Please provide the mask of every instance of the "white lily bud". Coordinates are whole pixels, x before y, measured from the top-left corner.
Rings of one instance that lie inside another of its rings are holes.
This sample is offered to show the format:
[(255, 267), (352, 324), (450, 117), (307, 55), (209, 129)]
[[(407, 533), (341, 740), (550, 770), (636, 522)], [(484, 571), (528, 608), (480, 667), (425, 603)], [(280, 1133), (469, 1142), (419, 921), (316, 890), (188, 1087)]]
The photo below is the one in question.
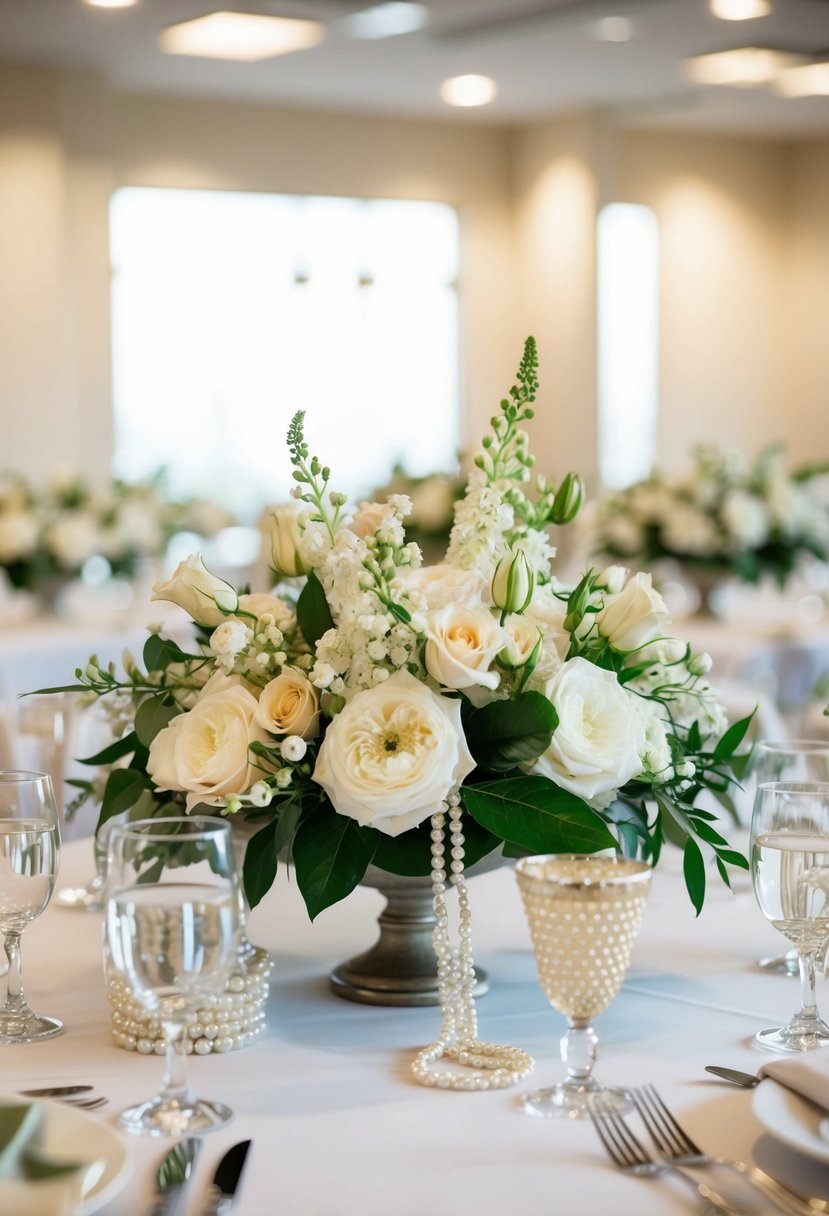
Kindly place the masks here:
[(528, 606), (534, 593), (535, 577), (523, 550), (518, 548), (500, 560), (493, 575), (490, 594), (493, 604), (506, 613), (522, 613)]

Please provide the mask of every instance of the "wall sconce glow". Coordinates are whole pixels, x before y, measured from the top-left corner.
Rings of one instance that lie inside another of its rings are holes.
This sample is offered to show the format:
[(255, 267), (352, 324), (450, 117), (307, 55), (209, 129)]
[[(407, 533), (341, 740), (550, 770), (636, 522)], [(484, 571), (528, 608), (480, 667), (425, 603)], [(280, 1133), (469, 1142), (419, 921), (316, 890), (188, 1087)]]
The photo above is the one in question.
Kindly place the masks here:
[(138, 3), (138, 0), (84, 0), (85, 5), (92, 7), (115, 9), (133, 7)]
[(658, 403), (658, 371), (659, 249), (658, 226), (655, 214), (646, 205), (610, 204), (599, 213), (597, 230), (598, 382), (598, 460), (602, 483), (617, 490), (647, 477), (653, 469)]
[(710, 0), (710, 10), (713, 16), (725, 20), (738, 21), (755, 19), (768, 15), (772, 10), (772, 5), (769, 0)]
[(312, 47), (321, 41), (324, 34), (323, 27), (317, 21), (218, 11), (196, 19), (171, 26), (163, 30), (159, 37), (161, 47), (166, 53), (212, 58), (255, 61)]
[(829, 95), (829, 62), (821, 62), (795, 67), (781, 72), (775, 80), (775, 88), (781, 93), (789, 97), (822, 96)]
[(389, 1), (353, 14), (343, 19), (341, 23), (343, 29), (352, 37), (363, 39), (379, 39), (397, 36), (415, 31), (424, 27), (428, 18), (427, 8), (422, 4), (405, 2), (405, 0), (389, 0)]
[(443, 101), (450, 105), (461, 107), (473, 107), (485, 105), (491, 102), (497, 94), (497, 86), (494, 80), (486, 76), (473, 74), (468, 74), (449, 78), (442, 83), (440, 90), (440, 95)]
[(792, 53), (757, 47), (743, 47), (732, 50), (701, 55), (685, 61), (686, 70), (691, 79), (702, 84), (747, 87), (771, 82), (782, 70), (803, 64), (803, 57)]
[(594, 37), (598, 40), (612, 42), (624, 42), (630, 40), (632, 33), (632, 24), (628, 18), (617, 16), (608, 16), (597, 20), (594, 25)]

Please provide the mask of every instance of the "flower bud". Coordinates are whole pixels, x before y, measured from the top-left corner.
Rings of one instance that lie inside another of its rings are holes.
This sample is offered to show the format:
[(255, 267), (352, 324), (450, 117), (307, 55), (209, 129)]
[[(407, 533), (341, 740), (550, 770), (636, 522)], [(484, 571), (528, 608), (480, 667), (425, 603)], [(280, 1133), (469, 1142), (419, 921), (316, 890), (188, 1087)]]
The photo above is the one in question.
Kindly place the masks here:
[(692, 655), (688, 662), (688, 669), (691, 674), (695, 676), (701, 676), (706, 674), (711, 670), (712, 664), (711, 656), (704, 652)]
[(214, 575), (205, 566), (200, 553), (195, 553), (180, 563), (169, 580), (155, 584), (152, 590), (152, 599), (172, 602), (186, 610), (197, 624), (208, 627), (215, 627), (238, 608), (238, 595), (231, 585)]
[(555, 496), (551, 513), (551, 521), (558, 525), (567, 524), (575, 518), (582, 506), (585, 494), (584, 484), (579, 476), (573, 473), (568, 473), (562, 482)]
[(505, 613), (522, 613), (528, 606), (532, 599), (535, 583), (534, 575), (523, 549), (518, 548), (500, 560), (493, 575), (490, 594), (494, 605)]
[(304, 739), (297, 735), (289, 735), (280, 743), (280, 751), (283, 758), (290, 763), (297, 763), (303, 759), (307, 750), (307, 745)]
[(299, 524), (299, 508), (293, 503), (286, 503), (271, 509), (269, 513), (269, 531), (268, 538), (270, 546), (271, 564), (276, 574), (283, 577), (298, 577), (307, 573), (300, 551), (301, 534)]

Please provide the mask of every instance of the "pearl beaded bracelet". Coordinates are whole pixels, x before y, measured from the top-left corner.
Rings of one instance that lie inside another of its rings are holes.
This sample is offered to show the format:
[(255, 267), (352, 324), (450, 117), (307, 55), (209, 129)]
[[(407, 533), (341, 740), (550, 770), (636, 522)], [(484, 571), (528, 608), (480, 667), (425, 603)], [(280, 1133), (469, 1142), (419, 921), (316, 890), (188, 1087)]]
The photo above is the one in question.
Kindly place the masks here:
[[(267, 951), (245, 942), (240, 950), (238, 961), (221, 994), (206, 997), (186, 1025), (183, 1040), (185, 1054), (207, 1055), (213, 1052), (222, 1053), (249, 1045), (261, 1034), (265, 1024), (265, 1010), (272, 964)], [(109, 975), (107, 987), (107, 995), (111, 1008), (112, 1037), (117, 1046), (142, 1054), (165, 1055), (166, 1042), (161, 1024), (135, 999), (130, 989), (116, 975)]]

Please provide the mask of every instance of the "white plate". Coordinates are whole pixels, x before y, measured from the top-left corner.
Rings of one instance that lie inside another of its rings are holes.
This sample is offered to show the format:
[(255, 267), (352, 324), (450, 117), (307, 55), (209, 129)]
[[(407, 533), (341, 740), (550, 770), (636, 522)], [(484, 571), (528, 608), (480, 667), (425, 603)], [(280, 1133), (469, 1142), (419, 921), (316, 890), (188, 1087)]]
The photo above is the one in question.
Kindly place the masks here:
[[(93, 1119), (83, 1111), (59, 1102), (43, 1100), (40, 1104), (44, 1110), (39, 1143), (45, 1156), (65, 1157), (70, 1160), (104, 1161), (104, 1168), (100, 1176), (73, 1212), (73, 1216), (93, 1216), (119, 1192), (126, 1183), (132, 1168), (131, 1152), (122, 1136), (112, 1128)], [(11, 1197), (11, 1188), (17, 1191), (21, 1183), (11, 1180), (0, 1180), (0, 1212), (10, 1210), (4, 1201), (4, 1192), (8, 1192), (7, 1199)], [(17, 1095), (0, 1095), (0, 1104), (8, 1105), (33, 1101)], [(48, 1184), (30, 1183), (25, 1186), (28, 1193), (35, 1193), (37, 1188)]]
[(829, 1163), (829, 1141), (821, 1133), (821, 1124), (826, 1125), (826, 1115), (811, 1103), (767, 1077), (752, 1092), (752, 1109), (757, 1118), (774, 1137), (799, 1152), (822, 1162)]

